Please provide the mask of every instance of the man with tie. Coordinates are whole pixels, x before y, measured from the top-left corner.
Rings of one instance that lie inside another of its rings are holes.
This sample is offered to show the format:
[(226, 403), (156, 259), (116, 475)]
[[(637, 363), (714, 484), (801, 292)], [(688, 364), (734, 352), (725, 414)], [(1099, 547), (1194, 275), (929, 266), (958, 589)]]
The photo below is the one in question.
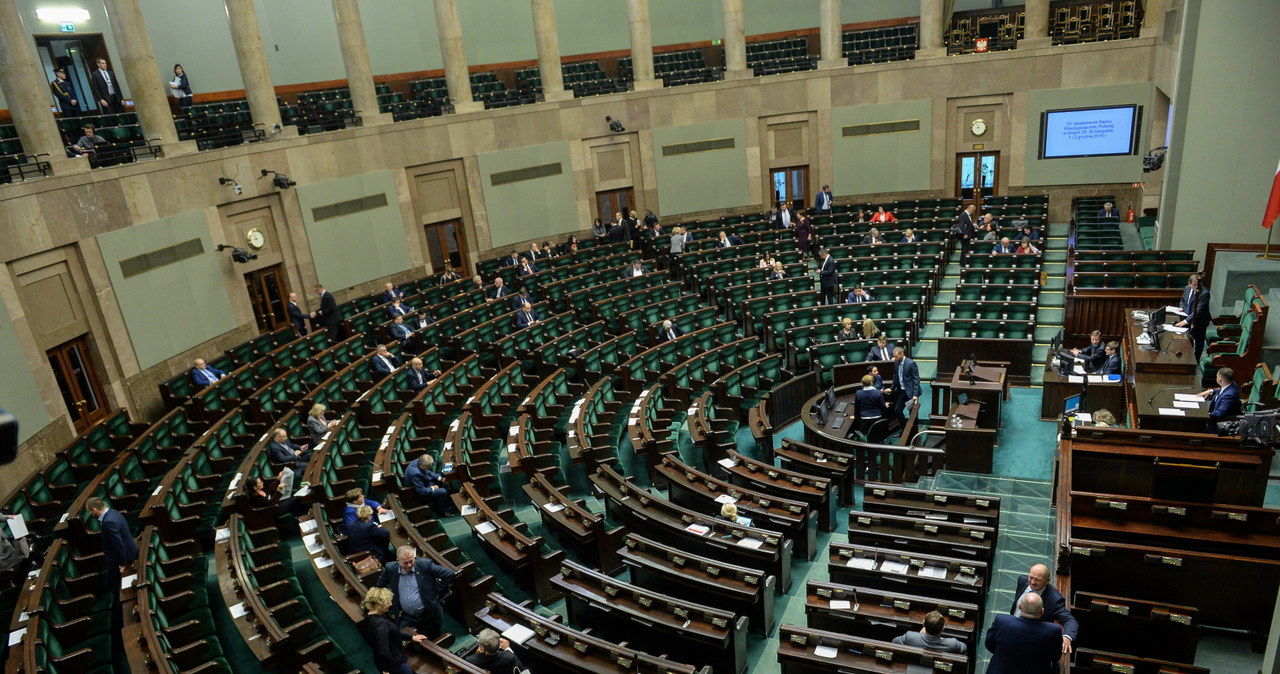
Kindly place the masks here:
[(866, 358), (866, 362), (883, 361), (890, 361), (893, 357), (893, 346), (889, 343), (887, 335), (882, 334), (877, 339), (877, 343), (870, 349)]
[(820, 248), (819, 253), (819, 272), (822, 304), (832, 304), (836, 303), (838, 279), (838, 267), (834, 259), (826, 248)]
[(1205, 344), (1205, 337), (1207, 328), (1211, 320), (1209, 309), (1210, 295), (1210, 289), (1203, 285), (1198, 275), (1194, 274), (1188, 278), (1188, 284), (1184, 289), (1179, 308), (1185, 317), (1173, 325), (1177, 327), (1188, 327), (1188, 337), (1192, 342), (1196, 361), (1200, 360)]
[(987, 633), (984, 643), (985, 647), (993, 654), (986, 670), (987, 674), (1047, 674), (1060, 657), (1058, 642), (1060, 631), (1057, 626), (1043, 621), (1044, 603), (1040, 596), (1033, 593), (1021, 596), (1017, 605), (1019, 616), (997, 615)]
[(830, 215), (832, 209), (833, 199), (831, 191), (828, 185), (824, 185), (818, 194), (816, 199), (815, 206), (818, 215)]
[(488, 294), (488, 301), (501, 300), (509, 294), (504, 285), (504, 278), (498, 275), (494, 280), (494, 285)]
[(877, 228), (872, 227), (870, 231), (860, 242), (865, 245), (874, 244), (878, 244), (885, 243)]
[(391, 283), (386, 283), (384, 291), (381, 295), (381, 303), (386, 304), (402, 301), (405, 293)]
[(66, 68), (59, 67), (54, 70), (55, 78), (50, 84), (51, 90), (57, 102), (60, 111), (63, 118), (78, 117), (81, 113), (81, 107), (71, 82), (67, 78)]
[(302, 310), (298, 304), (298, 297), (296, 293), (290, 292), (288, 298), (288, 302), (287, 311), (292, 325), (295, 331), (298, 336), (303, 336), (307, 334), (306, 323), (306, 319), (307, 315)]
[(513, 250), (510, 256), (504, 259), (503, 264), (504, 266), (517, 267), (519, 266), (521, 258), (518, 251)]
[(204, 359), (198, 358), (194, 360), (194, 367), (190, 374), (192, 382), (198, 387), (203, 388), (215, 384), (221, 379), (226, 376), (224, 372), (215, 368), (207, 366)]
[(971, 240), (975, 231), (973, 219), (973, 215), (976, 210), (975, 206), (970, 204), (957, 216), (952, 228), (952, 234), (959, 241), (961, 248), (961, 263), (964, 264), (968, 262)]
[(550, 250), (545, 250), (536, 242), (532, 242), (530, 246), (527, 256), (530, 261), (535, 261), (548, 258), (551, 254)]
[(311, 314), (311, 318), (317, 320), (326, 330), (328, 339), (331, 344), (341, 340), (342, 316), (335, 299), (321, 284), (316, 284), (313, 289), (319, 297), (320, 303), (319, 309)]
[(397, 357), (389, 352), (386, 345), (379, 345), (370, 361), (372, 369), (376, 374), (384, 377), (390, 374), (402, 364), (401, 360)]
[(1215, 377), (1218, 387), (1201, 392), (1197, 395), (1202, 398), (1210, 399), (1209, 413), (1210, 419), (1207, 425), (1207, 432), (1218, 433), (1217, 423), (1238, 416), (1241, 411), (1240, 391), (1234, 380), (1234, 371), (1230, 368), (1224, 367), (1219, 369)]
[(1008, 237), (1003, 237), (993, 248), (993, 254), (1014, 254), (1014, 248)]
[(913, 229), (908, 228), (903, 232), (902, 243), (912, 243), (919, 242), (920, 238), (914, 233)]
[(387, 313), (390, 318), (403, 317), (411, 313), (409, 309), (402, 304), (401, 300), (395, 299), (387, 308)]
[(853, 291), (848, 294), (847, 303), (862, 303), (875, 301), (875, 297), (864, 288), (860, 282), (855, 287)]
[(1013, 604), (1008, 612), (1012, 615), (1018, 617), (1026, 616), (1026, 610), (1020, 606), (1020, 601), (1028, 595), (1036, 595), (1043, 607), (1042, 613), (1037, 616), (1029, 616), (1045, 622), (1057, 622), (1061, 627), (1060, 653), (1065, 655), (1071, 652), (1072, 644), (1077, 637), (1079, 628), (1078, 623), (1068, 609), (1065, 598), (1049, 582), (1049, 571), (1046, 565), (1037, 564), (1031, 567), (1027, 575), (1020, 576), (1017, 581)]
[(1120, 216), (1118, 212), (1114, 207), (1113, 202), (1106, 202), (1103, 208), (1097, 212), (1097, 217), (1102, 218), (1119, 218)]
[(744, 245), (744, 240), (740, 237), (733, 234), (726, 234), (726, 232), (721, 230), (716, 245), (717, 248), (724, 248), (737, 245)]
[(773, 222), (775, 229), (786, 229), (792, 227), (797, 218), (793, 209), (784, 201), (779, 201), (774, 217)]
[(109, 70), (106, 59), (99, 57), (96, 61), (97, 68), (90, 75), (91, 90), (100, 108), (99, 114), (119, 114), (125, 112), (124, 104), (119, 82), (113, 72)]
[(540, 270), (533, 262), (528, 259), (521, 257), (517, 272), (518, 276), (524, 277), (538, 273)]
[(671, 341), (683, 335), (684, 331), (677, 325), (668, 319), (663, 321), (661, 330), (658, 336), (658, 343)]
[(885, 389), (885, 393), (893, 393), (893, 407), (892, 412), (899, 422), (901, 428), (905, 428), (906, 422), (906, 414), (905, 410), (908, 403), (914, 408), (918, 403), (922, 391), (918, 366), (912, 359), (906, 357), (903, 347), (894, 347), (892, 358), (896, 363), (892, 388)]
[(440, 375), (440, 370), (425, 370), (423, 361), (419, 357), (414, 357), (410, 362), (410, 366), (406, 371), (406, 379), (409, 389), (415, 392), (420, 391), (426, 387), (428, 383)]
[(530, 303), (525, 302), (516, 317), (516, 325), (518, 329), (523, 329), (540, 323), (541, 319), (540, 315), (535, 311)]
[(102, 498), (93, 497), (86, 500), (86, 509), (90, 515), (99, 521), (100, 537), (104, 558), (104, 580), (108, 593), (114, 598), (118, 598), (122, 578), (138, 558), (139, 550), (130, 531), (128, 523), (121, 513), (108, 507)]
[(1122, 374), (1123, 364), (1118, 352), (1119, 344), (1113, 341), (1106, 344), (1104, 353), (1105, 357), (1101, 366), (1096, 373), (1102, 375), (1118, 375)]
[(401, 342), (402, 345), (407, 345), (413, 336), (413, 331), (408, 324), (404, 323), (404, 316), (396, 316), (393, 320), (392, 324), (388, 327), (388, 335), (393, 340)]
[(270, 461), (274, 464), (287, 464), (293, 467), (295, 474), (302, 474), (311, 456), (307, 445), (300, 446), (289, 439), (287, 432), (284, 428), (277, 428), (272, 433), (272, 439), (268, 447), (268, 454)]
[(631, 278), (645, 275), (648, 271), (643, 266), (642, 261), (636, 260), (632, 266), (626, 268), (623, 274), (623, 278)]
[(1091, 334), (1090, 341), (1090, 345), (1084, 348), (1071, 350), (1072, 355), (1085, 360), (1084, 366), (1087, 372), (1091, 372), (1100, 371), (1107, 359), (1106, 346), (1102, 339), (1102, 334), (1100, 330), (1094, 330)]

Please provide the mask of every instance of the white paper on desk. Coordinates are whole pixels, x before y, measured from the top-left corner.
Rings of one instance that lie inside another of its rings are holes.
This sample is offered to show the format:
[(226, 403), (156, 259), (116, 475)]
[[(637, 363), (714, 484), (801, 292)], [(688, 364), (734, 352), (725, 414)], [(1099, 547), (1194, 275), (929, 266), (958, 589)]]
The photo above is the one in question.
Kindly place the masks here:
[(1173, 404), (1175, 408), (1186, 409), (1200, 409), (1200, 403), (1198, 402), (1183, 401), (1175, 400)]
[(815, 647), (814, 654), (820, 657), (829, 658), (836, 658), (839, 653), (839, 649), (829, 646), (819, 645)]
[(1174, 401), (1195, 402), (1202, 402), (1205, 400), (1196, 394), (1175, 393), (1173, 397)]
[(1093, 419), (1091, 413), (1079, 413), (1079, 411), (1076, 415), (1076, 419), (1080, 422), (1085, 423), (1092, 423)]
[(832, 599), (829, 603), (830, 608), (835, 609), (848, 609), (852, 606), (849, 600), (840, 600)]
[(7, 520), (8, 525), (12, 535), (15, 539), (25, 537), (29, 532), (22, 515), (16, 514)]
[(1090, 383), (1105, 383), (1110, 381), (1109, 375), (1089, 375), (1086, 380)]
[(1163, 408), (1158, 408), (1158, 414), (1164, 416), (1185, 416), (1186, 412), (1182, 409), (1170, 408)]
[(322, 556), (315, 559), (315, 563), (317, 568), (321, 569), (328, 568), (334, 564), (334, 560), (326, 556)]
[(902, 574), (906, 574), (910, 567), (906, 564), (889, 560), (886, 560), (881, 563), (880, 570), (883, 572)]
[(763, 541), (758, 539), (747, 537), (749, 538), (742, 538), (737, 541), (737, 545), (749, 548), (750, 549), (758, 549), (763, 545)]
[(233, 619), (244, 617), (248, 613), (246, 603), (244, 602), (240, 602), (229, 607), (230, 613)]
[(818, 463), (826, 463), (829, 461), (825, 458), (817, 458), (815, 462)]
[(372, 473), (372, 482), (379, 482), (383, 479), (383, 474), (380, 470)]
[(558, 503), (550, 503), (550, 502), (543, 505), (542, 507), (546, 512), (550, 513), (554, 513), (559, 512), (565, 509), (565, 505)]
[(738, 499), (727, 494), (722, 494), (713, 499), (717, 502), (723, 504), (737, 504)]
[(497, 526), (493, 523), (489, 521), (486, 521), (479, 524), (474, 527), (475, 532), (480, 535), (485, 535), (497, 530)]
[(628, 425), (630, 426), (634, 426), (638, 424), (639, 419), (634, 417), (629, 419)]
[(395, 514), (392, 510), (379, 514), (378, 518), (379, 522), (385, 522), (390, 521), (395, 519)]
[(859, 557), (849, 559), (846, 565), (848, 567), (869, 570), (874, 569), (876, 563), (875, 558)]
[(533, 630), (521, 624), (515, 624), (500, 634), (505, 637), (510, 641), (519, 645), (523, 645), (527, 640), (535, 634)]
[(20, 643), (27, 631), (27, 627), (23, 627), (10, 633), (8, 644), (11, 647)]
[(735, 460), (731, 458), (725, 458), (718, 461), (717, 463), (727, 469), (731, 469), (736, 468), (737, 464)]
[(299, 525), (300, 531), (304, 534), (310, 533), (315, 531), (317, 527), (317, 523), (315, 519), (303, 521)]
[(311, 555), (319, 552), (323, 549), (323, 547), (318, 540), (318, 533), (313, 533), (303, 537), (303, 541), (306, 548)]
[(920, 568), (918, 574), (919, 576), (929, 578), (937, 578), (941, 579), (946, 577), (947, 573), (946, 569), (941, 567), (934, 567), (926, 566)]
[(1068, 375), (1068, 383), (1084, 383), (1085, 379), (1083, 376), (1075, 375)]
[(21, 611), (18, 618), (18, 623), (24, 623), (28, 621), (30, 617), (29, 613), (25, 611)]
[(1180, 307), (1172, 306), (1165, 306), (1165, 313), (1172, 313), (1176, 314), (1180, 316), (1186, 316), (1186, 313), (1181, 310)]
[(121, 590), (126, 589), (134, 585), (138, 578), (138, 574), (133, 574), (126, 576), (121, 579)]
[(510, 443), (507, 448), (509, 453), (516, 452), (518, 451), (518, 447), (516, 443)]
[(1080, 375), (1086, 374), (1086, 370), (1081, 365), (1077, 364), (1073, 366), (1072, 371)]
[(467, 504), (462, 506), (461, 511), (462, 515), (471, 515), (476, 514), (477, 510), (473, 505)]
[(706, 535), (710, 530), (710, 528), (704, 525), (694, 524), (689, 524), (685, 529), (689, 531), (698, 535)]
[(1166, 324), (1162, 326), (1162, 330), (1176, 334), (1182, 334), (1186, 333), (1190, 329), (1187, 327), (1179, 327), (1172, 324)]

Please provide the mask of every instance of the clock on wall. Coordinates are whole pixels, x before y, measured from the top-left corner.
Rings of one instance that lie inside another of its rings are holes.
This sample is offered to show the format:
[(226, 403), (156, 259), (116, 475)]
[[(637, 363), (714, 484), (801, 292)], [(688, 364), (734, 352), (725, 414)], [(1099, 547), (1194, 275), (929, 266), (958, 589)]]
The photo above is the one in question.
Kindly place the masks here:
[(984, 119), (979, 118), (972, 121), (971, 126), (971, 132), (976, 136), (981, 136), (985, 134), (987, 130), (987, 124)]
[(265, 244), (265, 234), (259, 228), (252, 228), (246, 232), (246, 241), (249, 246), (254, 249), (261, 249)]

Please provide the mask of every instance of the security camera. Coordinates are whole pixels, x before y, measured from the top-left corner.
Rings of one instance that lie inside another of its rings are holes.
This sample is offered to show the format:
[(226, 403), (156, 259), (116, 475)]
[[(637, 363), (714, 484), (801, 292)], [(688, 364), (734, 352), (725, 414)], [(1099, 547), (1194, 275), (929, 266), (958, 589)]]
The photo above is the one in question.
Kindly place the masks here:
[(296, 182), (290, 180), (288, 176), (278, 172), (265, 169), (261, 169), (261, 176), (265, 177), (272, 174), (272, 185), (278, 189), (283, 190), (296, 185)]
[(611, 131), (617, 133), (625, 132), (625, 128), (621, 122), (615, 119), (610, 116), (606, 116), (606, 121), (610, 130)]
[(219, 244), (216, 250), (220, 252), (231, 248), (231, 255), (233, 262), (244, 264), (249, 262), (258, 258), (257, 254), (252, 254), (240, 248), (231, 246), (224, 244)]
[(243, 188), (237, 184), (232, 186), (232, 190), (234, 195), (239, 196), (243, 194)]
[(272, 125), (271, 133), (273, 136), (282, 133), (282, 126), (279, 122)]
[(234, 195), (239, 196), (243, 194), (243, 189), (233, 178), (221, 177), (218, 180), (219, 184), (223, 186), (230, 186)]

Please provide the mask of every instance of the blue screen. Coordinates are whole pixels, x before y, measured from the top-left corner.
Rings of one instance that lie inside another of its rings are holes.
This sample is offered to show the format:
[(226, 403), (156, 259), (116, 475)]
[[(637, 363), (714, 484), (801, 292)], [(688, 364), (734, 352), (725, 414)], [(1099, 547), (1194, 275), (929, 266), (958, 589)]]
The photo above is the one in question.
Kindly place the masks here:
[(1137, 106), (1124, 106), (1075, 110), (1047, 111), (1044, 116), (1042, 135), (1042, 158), (1078, 157), (1132, 154)]

